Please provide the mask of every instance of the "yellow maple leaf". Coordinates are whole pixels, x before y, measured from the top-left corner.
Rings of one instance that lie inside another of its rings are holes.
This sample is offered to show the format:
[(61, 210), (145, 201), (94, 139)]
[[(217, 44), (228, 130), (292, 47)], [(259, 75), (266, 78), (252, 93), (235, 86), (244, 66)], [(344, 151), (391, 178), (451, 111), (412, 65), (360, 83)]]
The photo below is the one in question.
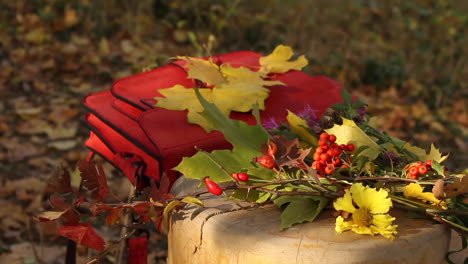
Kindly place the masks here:
[[(210, 132), (211, 128), (207, 121), (199, 113), (203, 111), (203, 107), (196, 96), (194, 89), (190, 88), (186, 88), (181, 85), (175, 85), (174, 87), (163, 89), (158, 90), (166, 98), (160, 97), (156, 97), (157, 102), (155, 106), (171, 110), (188, 110), (188, 122), (191, 123), (198, 124), (203, 127)], [(212, 89), (199, 89), (203, 97), (210, 101), (211, 101)]]
[(196, 58), (180, 56), (176, 58), (187, 61), (188, 74), (188, 78), (198, 79), (204, 82), (208, 85), (220, 86), (223, 83), (227, 81), (223, 76), (220, 70), (220, 67), (214, 63), (210, 60), (205, 60)]
[(419, 160), (424, 161), (429, 160), (433, 160), (438, 162), (441, 163), (447, 159), (448, 155), (443, 156), (439, 150), (433, 145), (435, 144), (431, 144), (431, 149), (429, 153), (427, 153), (424, 149), (414, 146), (413, 146), (408, 143), (404, 144), (404, 148), (410, 151), (415, 154), (418, 158)]
[(288, 110), (287, 120), (290, 126), (291, 131), (295, 134), (299, 136), (303, 140), (310, 146), (311, 145), (317, 146), (318, 144), (317, 138), (310, 133), (308, 129), (309, 128), (310, 129), (306, 121), (297, 115)]
[(353, 120), (343, 118), (343, 124), (341, 125), (335, 124), (332, 128), (324, 130), (329, 134), (333, 134), (337, 137), (336, 144), (344, 144), (353, 143), (357, 149), (362, 146), (367, 146), (368, 148), (361, 152), (359, 155), (363, 155), (368, 157), (372, 160), (376, 158), (382, 150), (377, 143), (371, 138), (360, 128), (356, 124)]
[(308, 61), (303, 54), (295, 60), (289, 61), (293, 55), (293, 51), (291, 47), (283, 45), (278, 45), (271, 54), (260, 58), (259, 60), (261, 67), (260, 72), (271, 73), (283, 73), (287, 72), (291, 70), (300, 70), (308, 64)]
[(265, 109), (264, 102), (269, 94), (269, 89), (265, 88), (262, 86), (247, 83), (242, 85), (231, 85), (227, 84), (223, 85), (223, 88), (214, 88), (212, 91), (211, 102), (215, 104), (224, 114), (228, 115), (231, 111), (246, 112), (250, 111), (252, 109), (252, 105), (258, 104), (260, 110)]
[[(221, 65), (220, 69), (227, 82), (230, 86), (236, 84), (242, 84), (246, 83), (254, 85), (263, 86), (284, 85), (284, 83), (280, 81), (265, 80), (263, 74), (260, 72), (256, 72), (244, 67), (240, 67), (236, 68), (229, 65)], [(221, 88), (223, 87), (223, 83), (220, 87)]]

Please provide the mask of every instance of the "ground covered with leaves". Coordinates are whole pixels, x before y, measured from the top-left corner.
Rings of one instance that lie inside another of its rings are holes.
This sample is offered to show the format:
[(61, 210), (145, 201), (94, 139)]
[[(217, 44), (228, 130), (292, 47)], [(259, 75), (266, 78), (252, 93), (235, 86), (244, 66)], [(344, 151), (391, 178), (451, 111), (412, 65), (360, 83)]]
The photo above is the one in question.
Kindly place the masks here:
[[(371, 115), (380, 117), (376, 125), (393, 135), (427, 148), (432, 142), (450, 157), (449, 169), (460, 171), (466, 168), (468, 127), (468, 81), (467, 53), (468, 5), (462, 1), (352, 1), (346, 2), (334, 0), (298, 1), (263, 0), (257, 1), (165, 1), (155, 0), (133, 1), (35, 0), (31, 1), (1, 1), (0, 6), (0, 172), (1, 177), (0, 190), (0, 263), (63, 263), (65, 240), (56, 235), (56, 225), (34, 222), (31, 217), (49, 207), (43, 192), (47, 179), (59, 164), (71, 168), (87, 155), (83, 145), (88, 132), (81, 119), (85, 111), (82, 105), (83, 96), (107, 89), (118, 79), (168, 63), (169, 58), (179, 55), (201, 56), (240, 50), (249, 50), (266, 54), (279, 44), (291, 45), (300, 54), (305, 54), (311, 64), (304, 70), (311, 75), (326, 75), (339, 81), (354, 95), (369, 103)], [(124, 200), (129, 195), (130, 185), (120, 174), (106, 163), (105, 168), (112, 191)], [(164, 261), (164, 239), (154, 234), (152, 258)], [(119, 237), (115, 231), (103, 229), (105, 237)], [(119, 262), (118, 254), (108, 258), (109, 262)], [(87, 253), (79, 252), (85, 260)]]

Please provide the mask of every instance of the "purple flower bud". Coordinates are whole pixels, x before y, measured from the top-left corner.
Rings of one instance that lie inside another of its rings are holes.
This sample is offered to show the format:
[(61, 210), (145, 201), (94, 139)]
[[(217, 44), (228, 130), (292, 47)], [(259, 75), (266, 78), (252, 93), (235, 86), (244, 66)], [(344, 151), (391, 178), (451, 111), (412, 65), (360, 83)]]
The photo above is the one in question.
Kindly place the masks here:
[(274, 117), (272, 117), (267, 121), (262, 123), (262, 126), (267, 130), (276, 129), (280, 127), (280, 126)]
[(305, 105), (304, 110), (301, 112), (297, 115), (303, 119), (310, 120), (316, 120), (317, 118), (315, 111), (315, 110), (310, 107), (310, 105)]

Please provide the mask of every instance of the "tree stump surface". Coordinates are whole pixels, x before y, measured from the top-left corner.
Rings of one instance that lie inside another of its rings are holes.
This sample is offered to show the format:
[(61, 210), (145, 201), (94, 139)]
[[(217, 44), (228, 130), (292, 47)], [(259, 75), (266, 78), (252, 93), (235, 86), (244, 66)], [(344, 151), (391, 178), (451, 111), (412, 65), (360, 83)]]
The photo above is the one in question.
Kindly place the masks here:
[(168, 264), (202, 263), (263, 263), (267, 264), (286, 263), (318, 263), (323, 264), (340, 263), (359, 263), (372, 264), (409, 263), (414, 264), (445, 263), (444, 257), (449, 247), (450, 233), (444, 225), (434, 224), (430, 221), (422, 219), (410, 219), (405, 217), (401, 211), (392, 210), (391, 214), (397, 218), (396, 223), (398, 227), (398, 235), (394, 241), (379, 236), (359, 235), (350, 231), (339, 234), (335, 230), (335, 217), (331, 216), (331, 210), (326, 210), (313, 222), (296, 225), (284, 231), (280, 230), (280, 210), (274, 206), (268, 206), (246, 210), (239, 210), (241, 203), (223, 198), (210, 196), (202, 198), (207, 208), (198, 208), (192, 206), (179, 210), (172, 215), (168, 237), (169, 241)]

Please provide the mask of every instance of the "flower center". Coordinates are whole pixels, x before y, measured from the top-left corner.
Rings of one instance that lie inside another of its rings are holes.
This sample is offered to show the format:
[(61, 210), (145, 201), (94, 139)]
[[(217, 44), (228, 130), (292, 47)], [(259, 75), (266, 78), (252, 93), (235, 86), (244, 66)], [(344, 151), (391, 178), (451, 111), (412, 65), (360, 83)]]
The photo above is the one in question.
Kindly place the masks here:
[(352, 218), (354, 222), (360, 226), (370, 226), (372, 218), (372, 214), (370, 212), (367, 208), (359, 208), (352, 214)]

